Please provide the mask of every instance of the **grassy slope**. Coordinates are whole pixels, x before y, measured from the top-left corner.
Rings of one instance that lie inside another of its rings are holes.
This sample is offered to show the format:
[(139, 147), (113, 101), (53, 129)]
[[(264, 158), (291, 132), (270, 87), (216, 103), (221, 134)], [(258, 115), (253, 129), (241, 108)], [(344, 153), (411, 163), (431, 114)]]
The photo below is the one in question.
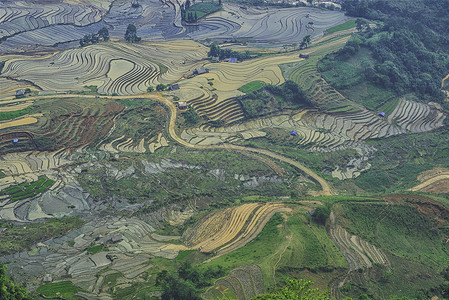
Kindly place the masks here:
[[(285, 220), (277, 213), (267, 224), (257, 238), (244, 247), (211, 261), (207, 266), (214, 265), (222, 265), (229, 271), (241, 265), (255, 264), (261, 267), (263, 275), (265, 287), (271, 287), (274, 285), (273, 276), (273, 266), (279, 261), (276, 267), (276, 273), (277, 281), (283, 278), (285, 273), (290, 273), (308, 268), (320, 273), (320, 270), (331, 270), (335, 268), (343, 268), (347, 266), (346, 262), (336, 247), (327, 235), (325, 228), (309, 222), (306, 216), (307, 213), (300, 213), (296, 212)], [(291, 236), (291, 243), (289, 240)]]
[(394, 92), (377, 87), (364, 79), (364, 72), (367, 66), (372, 66), (374, 63), (369, 50), (362, 48), (358, 53), (345, 60), (337, 60), (332, 54), (320, 61), (319, 65), (319, 69), (322, 75), (326, 80), (330, 84), (341, 92), (346, 97), (351, 100), (364, 106), (369, 109), (374, 110), (382, 104), (394, 98), (395, 96)]
[(350, 29), (355, 28), (357, 24), (356, 23), (354, 19), (353, 19), (344, 23), (331, 28), (326, 31), (329, 34), (334, 33), (336, 32)]
[(370, 280), (359, 283), (352, 282), (346, 285), (342, 291), (344, 295), (353, 297), (366, 293), (375, 298), (388, 298), (393, 295), (412, 298), (417, 296), (419, 289), (428, 290), (436, 287), (443, 282), (440, 272), (447, 267), (449, 253), (444, 246), (443, 234), (438, 228), (434, 220), (422, 214), (414, 207), (403, 205), (386, 205), (382, 202), (376, 203), (350, 202), (340, 202), (344, 209), (344, 214), (339, 217), (345, 218), (345, 226), (353, 233), (382, 249), (387, 253), (391, 264), (391, 271), (375, 267)]

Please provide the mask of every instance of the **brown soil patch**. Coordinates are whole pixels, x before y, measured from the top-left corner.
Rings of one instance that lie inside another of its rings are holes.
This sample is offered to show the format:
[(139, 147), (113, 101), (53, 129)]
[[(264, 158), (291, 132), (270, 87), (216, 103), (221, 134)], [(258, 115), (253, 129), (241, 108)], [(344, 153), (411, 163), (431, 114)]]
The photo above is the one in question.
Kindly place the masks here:
[(437, 219), (438, 227), (449, 223), (449, 209), (448, 209), (440, 203), (428, 197), (419, 195), (403, 194), (396, 194), (382, 197), (378, 197), (381, 199), (387, 200), (397, 204), (407, 204), (413, 206), (417, 208), (419, 212), (431, 218)]

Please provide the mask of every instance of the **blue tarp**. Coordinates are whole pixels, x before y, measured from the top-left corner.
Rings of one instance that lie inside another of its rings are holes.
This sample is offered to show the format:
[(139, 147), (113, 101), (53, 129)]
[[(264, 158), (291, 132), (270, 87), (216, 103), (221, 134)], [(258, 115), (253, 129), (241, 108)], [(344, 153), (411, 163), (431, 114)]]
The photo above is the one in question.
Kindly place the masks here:
[(382, 117), (385, 117), (386, 115), (384, 112), (380, 112), (378, 115)]
[(16, 143), (20, 140), (16, 139), (18, 138), (12, 140), (14, 141), (12, 142)]
[(294, 131), (292, 131), (291, 130), (290, 135), (295, 136), (298, 134)]
[(232, 63), (236, 63), (237, 61), (237, 59), (235, 58), (230, 58), (230, 62)]

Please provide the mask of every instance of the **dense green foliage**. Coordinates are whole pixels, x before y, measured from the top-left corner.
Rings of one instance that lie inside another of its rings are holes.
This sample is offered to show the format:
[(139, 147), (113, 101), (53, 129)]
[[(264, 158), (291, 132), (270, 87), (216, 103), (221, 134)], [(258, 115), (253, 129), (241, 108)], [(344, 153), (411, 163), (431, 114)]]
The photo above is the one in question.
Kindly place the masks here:
[(28, 224), (26, 226), (14, 225), (5, 221), (0, 221), (0, 227), (6, 228), (0, 235), (0, 255), (9, 254), (29, 249), (34, 243), (53, 237), (57, 237), (67, 233), (68, 232), (73, 229), (81, 227), (85, 222), (77, 217), (64, 217), (57, 219), (52, 219), (48, 221)]
[(190, 108), (181, 114), (184, 119), (184, 124), (187, 126), (195, 126), (199, 124), (201, 120), (201, 118), (191, 106)]
[(289, 80), (280, 86), (269, 85), (249, 93), (246, 95), (238, 97), (237, 99), (241, 104), (246, 117), (250, 118), (262, 116), (276, 112), (286, 108), (291, 108), (306, 107), (311, 105), (309, 99), (305, 93), (295, 82)]
[(449, 39), (446, 34), (449, 27), (449, 9), (446, 1), (442, 0), (425, 1), (421, 0), (413, 1), (349, 0), (344, 2), (343, 8), (352, 16), (363, 17), (369, 19), (382, 21), (375, 29), (367, 26), (359, 26), (360, 32), (358, 36), (350, 41), (338, 54), (336, 59), (343, 61), (358, 52), (361, 47), (370, 50), (375, 61), (374, 65), (366, 65), (364, 75), (366, 80), (372, 82), (380, 87), (390, 89), (401, 95), (412, 91), (423, 97), (444, 99), (440, 91), (441, 79), (446, 75), (449, 68), (449, 59), (447, 55), (449, 51)]
[(0, 61), (0, 75), (2, 71), (5, 63), (5, 61)]
[(331, 300), (330, 296), (328, 292), (323, 293), (317, 289), (312, 289), (311, 286), (313, 282), (309, 280), (305, 280), (287, 279), (284, 286), (270, 293), (257, 296), (252, 299), (257, 300), (295, 300)]
[(138, 37), (137, 34), (137, 30), (135, 25), (131, 24), (129, 24), (125, 33), (125, 37), (124, 35), (125, 40), (129, 43), (137, 43), (141, 41), (141, 37)]
[(187, 259), (180, 263), (176, 274), (164, 270), (157, 274), (156, 285), (161, 286), (164, 291), (161, 299), (181, 299), (179, 300), (201, 299), (200, 294), (200, 289), (212, 285), (212, 279), (221, 277), (226, 274), (221, 266), (209, 267), (205, 269), (200, 269), (192, 265)]
[(105, 27), (104, 27), (98, 31), (97, 34), (87, 34), (81, 39), (80, 39), (79, 43), (81, 47), (93, 44), (96, 44), (102, 41), (106, 42), (109, 41), (110, 37), (109, 36), (109, 32), (107, 28)]
[(1, 191), (0, 195), (9, 195), (13, 201), (15, 201), (27, 198), (32, 197), (41, 193), (48, 189), (55, 181), (51, 180), (44, 176), (42, 176), (36, 181), (31, 183), (29, 182), (25, 182), (18, 185), (14, 185), (7, 188)]
[(313, 219), (318, 223), (324, 225), (329, 217), (330, 213), (330, 211), (328, 207), (326, 206), (320, 206), (316, 208), (312, 216)]
[(16, 283), (10, 278), (6, 272), (6, 266), (0, 264), (0, 299), (7, 300), (26, 300), (31, 298), (24, 286), (21, 286)]
[(31, 109), (29, 108), (28, 108), (20, 110), (7, 112), (0, 112), (0, 121), (10, 120), (25, 115), (29, 113)]

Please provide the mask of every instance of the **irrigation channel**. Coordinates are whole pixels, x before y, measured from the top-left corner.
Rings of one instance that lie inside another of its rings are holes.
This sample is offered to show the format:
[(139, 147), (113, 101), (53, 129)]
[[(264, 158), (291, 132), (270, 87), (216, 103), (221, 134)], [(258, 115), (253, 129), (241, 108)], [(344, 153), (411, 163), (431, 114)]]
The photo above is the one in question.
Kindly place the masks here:
[[(188, 148), (205, 150), (222, 149), (230, 151), (253, 152), (267, 156), (289, 164), (299, 169), (311, 177), (321, 185), (322, 190), (314, 195), (335, 195), (329, 183), (313, 171), (298, 162), (269, 150), (264, 149), (240, 146), (226, 143), (222, 145), (197, 145), (191, 144), (180, 138), (175, 131), (177, 114), (177, 109), (174, 103), (164, 97), (159, 93), (153, 92), (155, 93), (147, 93), (136, 95), (108, 96), (101, 95), (99, 96), (94, 96), (104, 99), (149, 99), (159, 101), (169, 108), (170, 112), (169, 129), (169, 133), (172, 139), (178, 143)], [(76, 97), (81, 98), (92, 98), (92, 95), (68, 94), (63, 94), (61, 95), (57, 95), (58, 98), (72, 98)], [(27, 97), (26, 100), (30, 101), (53, 98), (56, 96), (54, 95), (41, 96)]]

